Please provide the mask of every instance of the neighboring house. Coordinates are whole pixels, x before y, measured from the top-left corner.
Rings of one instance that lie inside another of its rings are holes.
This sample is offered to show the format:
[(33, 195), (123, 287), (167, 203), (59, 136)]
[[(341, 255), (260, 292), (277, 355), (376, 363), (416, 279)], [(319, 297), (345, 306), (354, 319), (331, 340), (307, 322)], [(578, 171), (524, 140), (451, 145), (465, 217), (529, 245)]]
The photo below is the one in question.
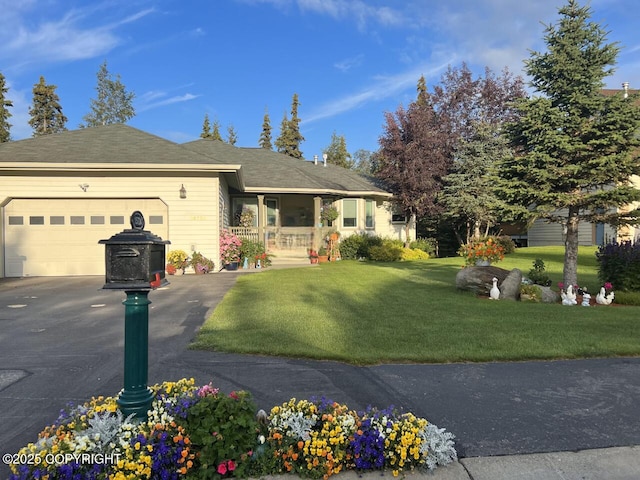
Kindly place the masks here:
[[(640, 228), (633, 226), (616, 228), (602, 223), (596, 224), (581, 222), (579, 229), (579, 245), (591, 246), (596, 245), (601, 245), (611, 240), (623, 241), (635, 239), (640, 233)], [(516, 242), (525, 243), (530, 246), (564, 245), (566, 231), (562, 225), (557, 223), (549, 223), (542, 220), (536, 220), (526, 232), (519, 232), (512, 236)], [(623, 89), (602, 89), (602, 95), (609, 96), (620, 94), (626, 95), (638, 93), (638, 90), (630, 90), (628, 83), (623, 83)], [(640, 207), (640, 204), (633, 204), (622, 207), (619, 211), (628, 211)], [(640, 189), (640, 177), (632, 176), (632, 183)]]
[(255, 212), (255, 227), (237, 230), (241, 234), (263, 242), (273, 254), (306, 256), (307, 248), (318, 248), (329, 229), (319, 227), (320, 210), (325, 203), (333, 203), (341, 213), (333, 226), (345, 236), (357, 232), (368, 232), (386, 237), (403, 238), (403, 224), (394, 222), (389, 206), (391, 195), (356, 173), (336, 166), (296, 159), (263, 149), (239, 148), (217, 141), (200, 140), (180, 145), (122, 124), (82, 129), (0, 144), (0, 277), (90, 275), (104, 275), (104, 246), (97, 243), (129, 227), (129, 215), (139, 209), (146, 218), (146, 229), (171, 242), (167, 249), (182, 249), (188, 252), (198, 251), (215, 261), (218, 270), (219, 234), (222, 228), (234, 228), (235, 214), (245, 206)]

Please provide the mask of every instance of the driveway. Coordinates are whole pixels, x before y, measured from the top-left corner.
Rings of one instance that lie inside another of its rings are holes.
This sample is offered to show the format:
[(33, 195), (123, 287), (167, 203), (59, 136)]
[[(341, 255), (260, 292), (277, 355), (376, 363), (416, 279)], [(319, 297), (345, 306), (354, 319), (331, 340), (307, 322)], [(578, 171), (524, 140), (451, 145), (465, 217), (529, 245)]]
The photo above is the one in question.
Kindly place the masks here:
[[(474, 457), (640, 445), (640, 358), (628, 358), (569, 361), (432, 365), (381, 365), (362, 367), (333, 362), (290, 359), (186, 350), (198, 329), (241, 273), (223, 272), (215, 275), (170, 277), (170, 286), (150, 293), (149, 384), (193, 376), (198, 384), (213, 383), (224, 391), (250, 389), (259, 408), (268, 409), (293, 397), (325, 396), (356, 409), (394, 405), (422, 416), (456, 434), (460, 456)], [(35, 440), (38, 432), (57, 417), (58, 411), (69, 402), (82, 402), (94, 395), (115, 395), (122, 387), (123, 358), (124, 292), (102, 290), (103, 277), (40, 278), (0, 279), (0, 425), (0, 453), (15, 453), (22, 445)], [(0, 478), (5, 478), (9, 470), (0, 464)]]

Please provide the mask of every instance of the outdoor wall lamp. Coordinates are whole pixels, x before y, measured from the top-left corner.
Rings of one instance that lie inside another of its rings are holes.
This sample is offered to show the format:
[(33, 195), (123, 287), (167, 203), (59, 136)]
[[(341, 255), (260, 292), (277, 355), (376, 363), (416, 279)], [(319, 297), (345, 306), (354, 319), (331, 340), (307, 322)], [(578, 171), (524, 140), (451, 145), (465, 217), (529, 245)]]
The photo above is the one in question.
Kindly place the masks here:
[(181, 199), (186, 199), (187, 195), (186, 189), (185, 188), (183, 184), (182, 185), (179, 191), (179, 195)]

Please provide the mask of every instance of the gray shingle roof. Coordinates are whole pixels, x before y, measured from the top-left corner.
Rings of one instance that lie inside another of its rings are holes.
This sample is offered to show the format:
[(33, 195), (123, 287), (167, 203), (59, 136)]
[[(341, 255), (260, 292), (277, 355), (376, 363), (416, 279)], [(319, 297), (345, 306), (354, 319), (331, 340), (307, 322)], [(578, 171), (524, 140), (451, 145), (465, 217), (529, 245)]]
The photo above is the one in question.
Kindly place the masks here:
[(313, 162), (294, 158), (273, 151), (260, 148), (240, 148), (215, 140), (202, 139), (182, 144), (186, 148), (212, 157), (212, 161), (242, 165), (242, 171), (246, 190), (254, 192), (279, 190), (288, 192), (321, 193), (325, 194), (391, 196), (386, 192), (379, 188), (366, 178), (356, 172), (330, 164), (324, 165), (321, 161), (315, 166)]
[(181, 163), (210, 164), (212, 159), (184, 149), (175, 143), (123, 124), (108, 125), (68, 131), (54, 134), (0, 144), (0, 162), (31, 162), (72, 163), (137, 163), (176, 164)]
[[(276, 152), (259, 148), (240, 148), (218, 141), (202, 139), (182, 144), (178, 144), (123, 124), (113, 124), (104, 126), (81, 129), (0, 144), (0, 163), (45, 163), (58, 164), (62, 167), (66, 164), (160, 164), (177, 167), (181, 164), (195, 164), (226, 167), (220, 171), (230, 172), (229, 166), (241, 165), (241, 176), (246, 191), (257, 193), (261, 191), (274, 193), (279, 192), (345, 195), (359, 196), (364, 195), (389, 197), (388, 193), (374, 185), (371, 181), (355, 172), (330, 164), (325, 167), (320, 161), (317, 166), (309, 161), (296, 159)], [(232, 186), (242, 188), (235, 173), (228, 180)]]

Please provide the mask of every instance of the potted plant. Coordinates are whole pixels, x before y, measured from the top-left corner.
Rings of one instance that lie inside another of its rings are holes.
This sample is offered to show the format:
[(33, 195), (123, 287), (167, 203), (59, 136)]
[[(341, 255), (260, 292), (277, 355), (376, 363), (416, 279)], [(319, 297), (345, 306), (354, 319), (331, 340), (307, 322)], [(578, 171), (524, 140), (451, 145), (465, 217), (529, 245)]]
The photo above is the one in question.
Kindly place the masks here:
[(321, 207), (321, 218), (325, 226), (331, 226), (333, 222), (338, 218), (339, 212), (336, 207), (331, 204), (327, 203)]
[(311, 264), (317, 264), (318, 262), (318, 253), (317, 251), (313, 249), (309, 249), (308, 256), (309, 259)]
[(220, 233), (220, 259), (225, 269), (230, 270), (237, 270), (240, 259), (240, 253), (242, 244), (242, 240), (236, 235), (225, 229)]
[(475, 265), (478, 266), (487, 266), (504, 259), (504, 248), (492, 237), (488, 237), (483, 239), (477, 239), (473, 240), (468, 243), (461, 246), (457, 253), (465, 259), (465, 264), (469, 266)]
[[(190, 264), (188, 254), (184, 250), (178, 249), (168, 251), (167, 256), (167, 273), (170, 275), (181, 275), (184, 273), (184, 269)], [(174, 271), (172, 274), (170, 270)]]
[(325, 263), (329, 261), (329, 258), (328, 253), (326, 247), (322, 246), (318, 251), (318, 263)]
[(191, 258), (191, 264), (196, 274), (205, 274), (213, 271), (214, 267), (214, 262), (198, 252), (194, 252)]

